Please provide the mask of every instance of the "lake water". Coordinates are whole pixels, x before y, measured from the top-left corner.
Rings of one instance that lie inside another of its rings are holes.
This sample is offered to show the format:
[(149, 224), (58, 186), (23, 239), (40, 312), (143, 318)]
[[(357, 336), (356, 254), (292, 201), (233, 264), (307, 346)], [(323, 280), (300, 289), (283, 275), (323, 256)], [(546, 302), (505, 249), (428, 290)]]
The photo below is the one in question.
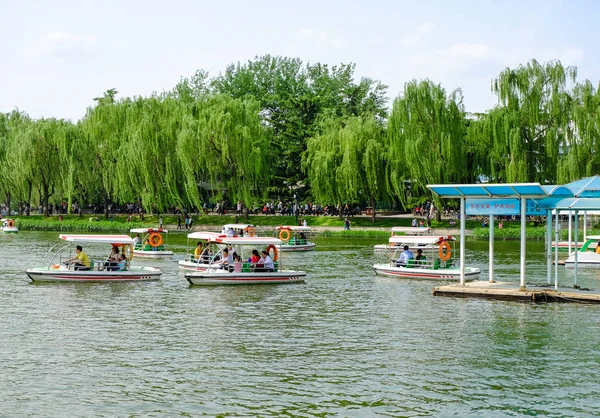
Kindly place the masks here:
[[(374, 254), (371, 246), (386, 239), (358, 238), (316, 238), (317, 251), (301, 254), (286, 254), (286, 266), (308, 271), (308, 283), (297, 285), (265, 285), (226, 287), (190, 287), (174, 261), (143, 261), (165, 271), (158, 282), (101, 284), (32, 284), (23, 271), (40, 263), (48, 249), (58, 241), (56, 232), (21, 232), (15, 235), (0, 235), (0, 416), (58, 417), (169, 416), (358, 416), (600, 416), (600, 388), (597, 371), (600, 361), (600, 306), (575, 304), (535, 304), (432, 296), (433, 283), (375, 276), (370, 266), (383, 258)], [(497, 242), (496, 279), (519, 282), (519, 242)], [(542, 243), (529, 242), (527, 282), (545, 283), (545, 267)], [(487, 273), (487, 242), (467, 241), (466, 261)], [(579, 285), (600, 288), (600, 271), (580, 271)], [(170, 236), (169, 242), (180, 259), (185, 251), (185, 236)], [(560, 268), (559, 282), (565, 285), (571, 283), (573, 272)]]

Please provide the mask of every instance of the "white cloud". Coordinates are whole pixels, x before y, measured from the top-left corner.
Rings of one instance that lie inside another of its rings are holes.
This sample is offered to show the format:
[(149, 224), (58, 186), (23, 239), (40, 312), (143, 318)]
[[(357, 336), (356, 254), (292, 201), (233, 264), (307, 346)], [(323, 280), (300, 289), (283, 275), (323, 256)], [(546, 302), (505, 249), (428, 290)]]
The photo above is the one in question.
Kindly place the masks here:
[(311, 43), (318, 46), (339, 48), (344, 45), (343, 39), (325, 31), (316, 31), (307, 27), (296, 32), (296, 40), (300, 42)]
[(462, 43), (458, 44), (454, 44), (449, 47), (445, 50), (444, 55), (451, 58), (462, 59), (470, 59), (468, 58), (478, 59), (489, 58), (492, 53), (492, 48), (486, 45), (481, 44), (477, 43)]
[(30, 47), (25, 50), (25, 55), (31, 58), (39, 58), (56, 55), (65, 52), (82, 52), (95, 44), (98, 38), (93, 35), (76, 34), (59, 31), (54, 31), (45, 33), (33, 43)]

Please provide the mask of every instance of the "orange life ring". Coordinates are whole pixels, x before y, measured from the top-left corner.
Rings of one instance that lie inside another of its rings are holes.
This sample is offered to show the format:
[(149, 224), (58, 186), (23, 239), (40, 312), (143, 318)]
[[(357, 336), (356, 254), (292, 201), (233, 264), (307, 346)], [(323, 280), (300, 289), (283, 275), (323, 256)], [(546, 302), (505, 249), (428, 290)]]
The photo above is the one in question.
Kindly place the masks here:
[(14, 226), (14, 222), (11, 218), (9, 221), (8, 219), (8, 227), (12, 228)]
[(256, 233), (256, 228), (251, 226), (249, 228), (248, 226), (245, 230), (247, 234), (247, 236), (252, 237), (254, 237)]
[(444, 261), (448, 261), (451, 257), (451, 249), (450, 245), (446, 240), (442, 241), (439, 247), (439, 255), (440, 259)]
[(288, 242), (291, 236), (291, 232), (290, 229), (286, 228), (282, 229), (281, 228), (279, 235), (279, 239), (283, 241), (284, 242)]
[(273, 254), (272, 259), (274, 262), (278, 260), (278, 251), (276, 246), (271, 244), (266, 249), (267, 253), (270, 255), (271, 250), (273, 250)]
[(149, 244), (153, 247), (157, 247), (163, 244), (163, 240), (162, 236), (158, 233), (155, 232), (151, 234), (150, 235), (148, 239)]

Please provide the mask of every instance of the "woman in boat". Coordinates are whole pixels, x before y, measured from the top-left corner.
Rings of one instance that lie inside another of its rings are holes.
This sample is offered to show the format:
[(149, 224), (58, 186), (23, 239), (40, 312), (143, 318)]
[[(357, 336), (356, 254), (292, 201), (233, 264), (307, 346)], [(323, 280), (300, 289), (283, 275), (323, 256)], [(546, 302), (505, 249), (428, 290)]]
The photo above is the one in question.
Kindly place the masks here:
[(257, 270), (263, 267), (264, 266), (260, 263), (261, 259), (260, 255), (256, 249), (252, 249), (252, 255), (248, 260), (250, 264), (252, 269), (256, 271)]
[(262, 256), (260, 260), (260, 263), (262, 263), (263, 268), (259, 271), (273, 272), (274, 270), (274, 265), (273, 261), (266, 250), (262, 250)]
[(600, 254), (600, 240), (597, 244), (595, 251), (596, 254)]
[(117, 246), (113, 246), (107, 260), (107, 270), (110, 271), (114, 271), (119, 269), (119, 264), (120, 258), (119, 253), (119, 249)]
[(233, 254), (230, 254), (229, 250), (226, 247), (222, 252), (222, 259), (216, 264), (220, 264), (222, 268), (227, 270), (231, 272), (233, 272), (234, 268), (234, 263)]

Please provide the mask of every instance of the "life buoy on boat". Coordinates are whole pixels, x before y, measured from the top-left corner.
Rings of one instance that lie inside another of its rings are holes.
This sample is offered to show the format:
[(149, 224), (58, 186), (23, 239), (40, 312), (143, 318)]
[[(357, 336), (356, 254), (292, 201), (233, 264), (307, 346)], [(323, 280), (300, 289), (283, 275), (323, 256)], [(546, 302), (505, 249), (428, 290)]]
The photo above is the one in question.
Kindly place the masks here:
[(279, 239), (283, 241), (284, 242), (288, 242), (291, 236), (291, 232), (290, 229), (286, 228), (282, 229), (281, 228), (279, 235)]
[(163, 244), (163, 240), (162, 236), (158, 233), (155, 232), (151, 234), (150, 235), (148, 239), (149, 244), (153, 247), (157, 247)]
[(449, 243), (445, 240), (440, 243), (439, 250), (439, 255), (440, 259), (444, 261), (448, 261), (451, 257), (451, 248)]
[(254, 237), (256, 233), (256, 228), (251, 226), (250, 226), (245, 229), (246, 234), (250, 237)]
[(130, 261), (133, 257), (133, 252), (132, 245), (128, 244), (124, 244), (122, 248), (122, 254), (124, 254), (127, 260)]
[(266, 249), (266, 250), (269, 255), (271, 254), (271, 250), (273, 250), (273, 256), (271, 257), (274, 262), (278, 260), (278, 251), (276, 246), (271, 244)]
[(7, 224), (9, 228), (15, 227), (14, 226), (14, 221), (11, 219), (9, 219)]

